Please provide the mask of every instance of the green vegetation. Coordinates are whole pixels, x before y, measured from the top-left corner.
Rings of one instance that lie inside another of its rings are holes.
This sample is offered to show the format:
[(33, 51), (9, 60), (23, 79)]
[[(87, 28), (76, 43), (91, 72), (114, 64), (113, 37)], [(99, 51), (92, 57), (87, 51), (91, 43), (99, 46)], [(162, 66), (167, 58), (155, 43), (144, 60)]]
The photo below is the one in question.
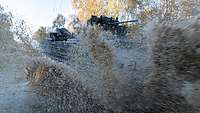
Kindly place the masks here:
[(191, 17), (192, 13), (192, 11), (200, 5), (200, 4), (199, 0), (178, 0), (180, 1), (174, 0), (72, 0), (73, 6), (76, 10), (78, 14), (78, 18), (82, 21), (85, 21), (93, 15), (98, 15), (96, 16), (103, 15), (116, 17), (117, 16), (121, 16), (121, 18), (131, 17), (131, 18), (135, 17), (140, 19), (142, 24), (143, 23), (147, 21), (147, 19), (154, 17), (158, 18), (158, 20), (163, 21), (176, 20), (183, 19)]
[(193, 13), (196, 9), (197, 10), (200, 5), (200, 1), (198, 0), (147, 0), (72, 0), (72, 4), (77, 13), (77, 17), (81, 22), (85, 22), (93, 15), (99, 16), (102, 15), (115, 17), (119, 17), (120, 20), (126, 20), (137, 19), (140, 21), (136, 24), (130, 24), (124, 25), (129, 28), (128, 29), (129, 34), (133, 34), (138, 31), (137, 30), (145, 25), (150, 20), (154, 19), (157, 23), (168, 22), (166, 23), (171, 23), (182, 20), (188, 19), (192, 17)]
[(124, 1), (116, 0), (85, 0), (72, 0), (73, 5), (75, 9), (76, 9), (78, 13), (78, 17), (81, 21), (85, 21), (91, 17), (91, 15), (95, 15), (99, 16), (102, 15), (111, 16), (115, 17), (121, 15), (119, 14), (125, 10), (127, 10), (131, 7), (135, 7), (138, 2), (137, 0), (128, 0)]

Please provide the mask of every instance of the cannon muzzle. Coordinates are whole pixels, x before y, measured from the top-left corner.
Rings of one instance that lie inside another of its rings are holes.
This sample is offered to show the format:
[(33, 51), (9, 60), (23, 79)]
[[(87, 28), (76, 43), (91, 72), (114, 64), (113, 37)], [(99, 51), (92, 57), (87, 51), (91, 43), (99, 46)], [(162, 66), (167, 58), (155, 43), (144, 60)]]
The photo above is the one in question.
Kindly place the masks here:
[(128, 20), (130, 21), (125, 21), (119, 22), (107, 23), (111, 25), (120, 24), (129, 23), (134, 22), (138, 22), (138, 20)]

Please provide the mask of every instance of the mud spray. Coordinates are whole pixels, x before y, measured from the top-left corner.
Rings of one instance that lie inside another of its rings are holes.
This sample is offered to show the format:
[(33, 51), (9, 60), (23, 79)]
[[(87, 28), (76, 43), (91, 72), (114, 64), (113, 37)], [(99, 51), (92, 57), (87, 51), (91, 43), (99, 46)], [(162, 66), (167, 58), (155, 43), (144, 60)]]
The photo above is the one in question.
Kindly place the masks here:
[[(60, 63), (38, 53), (31, 54), (19, 49), (19, 44), (13, 40), (13, 34), (9, 28), (0, 27), (0, 54), (1, 52), (0, 61), (0, 88), (0, 112), (3, 113), (66, 113), (200, 113), (200, 88), (199, 90), (200, 82), (199, 72), (200, 64), (200, 53), (199, 49), (200, 41), (199, 37), (200, 25), (199, 17), (190, 20), (170, 25), (156, 25), (151, 22), (145, 26), (142, 35), (138, 35), (130, 36), (133, 38), (115, 36), (96, 27), (84, 27), (81, 33), (76, 37), (80, 39), (80, 43), (76, 49), (76, 52), (72, 52), (73, 60)], [(6, 25), (5, 21), (1, 21), (1, 25)]]
[(12, 25), (11, 17), (5, 11), (4, 13), (1, 9), (0, 14), (0, 64), (0, 112), (3, 113), (18, 113), (16, 112), (26, 113), (30, 111), (30, 106), (32, 106), (35, 101), (35, 94), (31, 92), (30, 91), (27, 85), (27, 81), (24, 72), (25, 66), (26, 68), (27, 63), (31, 58), (21, 47), (14, 39), (14, 35), (11, 31)]

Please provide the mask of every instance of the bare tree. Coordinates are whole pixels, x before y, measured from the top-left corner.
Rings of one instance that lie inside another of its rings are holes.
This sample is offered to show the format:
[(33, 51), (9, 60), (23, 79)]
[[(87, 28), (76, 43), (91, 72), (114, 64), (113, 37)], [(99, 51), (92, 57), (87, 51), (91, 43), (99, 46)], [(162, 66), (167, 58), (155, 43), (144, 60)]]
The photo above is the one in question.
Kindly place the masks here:
[(8, 13), (4, 11), (4, 9), (0, 4), (0, 26), (1, 24), (0, 28), (10, 28), (11, 27), (13, 22), (12, 21), (13, 16), (12, 15), (9, 11)]
[(34, 50), (31, 43), (32, 41), (31, 35), (32, 33), (30, 29), (24, 20), (18, 19), (14, 24), (12, 28), (12, 32), (13, 32), (16, 39), (20, 41), (23, 47), (24, 48), (28, 50)]

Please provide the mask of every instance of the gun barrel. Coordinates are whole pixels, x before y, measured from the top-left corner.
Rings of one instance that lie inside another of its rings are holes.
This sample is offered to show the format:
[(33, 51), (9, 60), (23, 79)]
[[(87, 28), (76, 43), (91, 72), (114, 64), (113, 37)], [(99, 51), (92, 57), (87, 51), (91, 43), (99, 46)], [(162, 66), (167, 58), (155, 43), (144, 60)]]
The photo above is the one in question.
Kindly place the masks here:
[(117, 22), (119, 24), (127, 23), (132, 22), (138, 22), (138, 20), (129, 20), (131, 21), (127, 21)]
[(130, 20), (128, 21), (116, 22), (110, 23), (108, 23), (112, 25), (113, 24), (122, 24), (132, 22), (138, 22), (138, 20)]

